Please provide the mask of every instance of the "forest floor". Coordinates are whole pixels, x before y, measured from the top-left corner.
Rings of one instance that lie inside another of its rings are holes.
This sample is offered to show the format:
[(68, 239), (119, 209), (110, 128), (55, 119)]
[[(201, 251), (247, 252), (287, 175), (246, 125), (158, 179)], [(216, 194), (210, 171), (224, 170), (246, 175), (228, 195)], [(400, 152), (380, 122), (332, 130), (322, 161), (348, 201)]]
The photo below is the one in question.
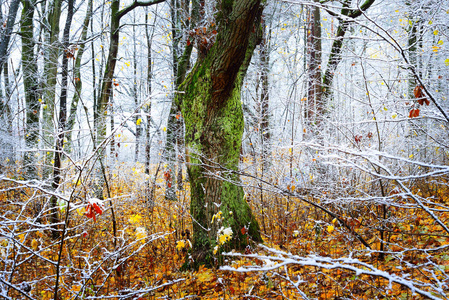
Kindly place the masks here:
[[(296, 198), (265, 193), (263, 201), (255, 189), (247, 189), (247, 198), (260, 223), (265, 247), (257, 245), (246, 251), (247, 257), (235, 256), (224, 256), (224, 265), (240, 269), (236, 271), (202, 267), (196, 271), (180, 271), (188, 253), (190, 228), (188, 185), (178, 192), (178, 201), (167, 201), (164, 196), (165, 183), (162, 179), (157, 183), (152, 207), (145, 201), (141, 170), (135, 169), (128, 172), (117, 172), (111, 181), (110, 189), (116, 224), (115, 239), (113, 229), (112, 212), (107, 200), (105, 211), (94, 220), (86, 217), (85, 207), (81, 205), (71, 211), (67, 234), (62, 249), (59, 241), (53, 239), (49, 232), (35, 227), (28, 221), (32, 214), (32, 205), (28, 202), (34, 191), (25, 189), (23, 193), (5, 188), (9, 183), (3, 183), (1, 207), (3, 217), (7, 217), (9, 212), (15, 211), (17, 223), (10, 228), (21, 246), (12, 251), (5, 239), (1, 241), (2, 253), (1, 270), (5, 273), (15, 260), (13, 282), (18, 285), (27, 281), (31, 287), (30, 296), (35, 299), (53, 299), (57, 262), (60, 257), (59, 269), (60, 299), (109, 299), (302, 299), (304, 294), (311, 299), (423, 299), (409, 288), (377, 275), (363, 274), (371, 267), (361, 266), (361, 272), (343, 268), (300, 262), (300, 258), (317, 256), (334, 259), (350, 256), (375, 268), (377, 274), (384, 272), (418, 282), (434, 284), (435, 278), (447, 281), (449, 270), (449, 253), (433, 250), (449, 244), (449, 236), (445, 235), (430, 217), (418, 210), (392, 207), (388, 213), (394, 215), (397, 222), (389, 224), (388, 230), (381, 232), (375, 230), (382, 207), (366, 205), (351, 209), (343, 218), (350, 224), (351, 230), (361, 235), (371, 246), (374, 251), (368, 251), (350, 231), (330, 217)], [(275, 250), (295, 255), (297, 260), (277, 267), (275, 257), (283, 257)], [(431, 262), (440, 268), (429, 268), (420, 269), (416, 267)], [(446, 201), (444, 191), (434, 202)], [(14, 299), (27, 299), (11, 290)], [(440, 217), (447, 222), (449, 213), (445, 212)], [(387, 242), (379, 243), (381, 233)], [(384, 248), (385, 256), (375, 251)], [(430, 251), (414, 251), (417, 249), (434, 249)], [(253, 269), (244, 273), (242, 267)], [(65, 211), (63, 207), (59, 215), (64, 216)], [(28, 204), (19, 208), (18, 203)], [(427, 286), (419, 286), (425, 291)]]

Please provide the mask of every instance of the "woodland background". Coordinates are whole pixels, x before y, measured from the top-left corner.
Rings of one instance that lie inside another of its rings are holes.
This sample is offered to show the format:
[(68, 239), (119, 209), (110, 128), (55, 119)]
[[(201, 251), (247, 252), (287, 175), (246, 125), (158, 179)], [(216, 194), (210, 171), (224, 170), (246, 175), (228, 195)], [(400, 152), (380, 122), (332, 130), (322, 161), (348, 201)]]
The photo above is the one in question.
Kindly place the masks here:
[[(184, 140), (184, 117), (175, 99), (182, 96), (182, 81), (215, 39), (221, 28), (214, 19), (220, 14), (221, 0), (118, 1), (90, 0), (4, 0), (0, 7), (0, 295), (5, 299), (421, 299), (449, 299), (449, 134), (449, 1), (430, 0), (320, 1), (282, 0), (263, 1), (259, 38), (240, 91), (245, 124), (238, 170), (230, 170), (241, 178), (232, 183), (243, 186), (245, 198), (258, 222), (263, 243), (252, 243), (242, 251), (235, 251), (229, 244), (238, 232), (219, 230), (212, 263), (193, 269), (181, 268), (191, 257), (193, 219), (190, 210), (190, 185), (186, 169), (189, 163)], [(222, 214), (217, 211), (211, 222), (221, 222)], [(225, 180), (221, 173), (209, 174)], [(240, 232), (247, 235), (246, 226)]]

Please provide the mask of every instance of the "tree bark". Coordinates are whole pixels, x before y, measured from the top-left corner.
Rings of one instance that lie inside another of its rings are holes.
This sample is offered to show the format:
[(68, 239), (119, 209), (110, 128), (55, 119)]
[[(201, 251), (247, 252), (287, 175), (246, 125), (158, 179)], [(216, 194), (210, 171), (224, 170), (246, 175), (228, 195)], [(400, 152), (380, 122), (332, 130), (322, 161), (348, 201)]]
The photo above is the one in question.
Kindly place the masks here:
[(309, 7), (309, 29), (307, 35), (307, 56), (308, 70), (309, 74), (308, 79), (307, 101), (306, 114), (306, 119), (309, 125), (317, 126), (323, 110), (322, 95), (321, 68), (321, 23), (320, 8), (316, 7)]
[(98, 114), (98, 127), (97, 144), (101, 144), (106, 136), (106, 123), (107, 107), (112, 90), (112, 85), (118, 52), (119, 40), (119, 33), (120, 19), (135, 8), (139, 6), (149, 6), (166, 1), (164, 0), (134, 1), (133, 3), (121, 10), (119, 10), (120, 6), (120, 0), (113, 0), (111, 4), (110, 34), (110, 40), (109, 51), (101, 87), (100, 98), (97, 106)]
[[(341, 60), (340, 54), (342, 49), (343, 41), (345, 34), (351, 21), (346, 18), (339, 18), (334, 12), (327, 10), (331, 15), (336, 16), (339, 20), (339, 25), (337, 30), (337, 34), (332, 45), (331, 52), (328, 61), (326, 70), (323, 78), (322, 91), (323, 106), (325, 105), (331, 95), (331, 89), (332, 87), (336, 69)], [(353, 19), (358, 17), (372, 5), (376, 0), (366, 0), (360, 7), (356, 9), (352, 9), (348, 8), (348, 4), (346, 1), (343, 5), (343, 9), (341, 11), (341, 15), (348, 17)]]
[(11, 36), (12, 30), (13, 29), (18, 10), (20, 2), (20, 0), (13, 0), (10, 5), (10, 7), (8, 17), (6, 24), (6, 28), (1, 32), (2, 36), (0, 40), (0, 74), (2, 73), (2, 69), (8, 58), (8, 54), (7, 52)]
[[(68, 75), (69, 44), (69, 35), (73, 16), (74, 2), (76, 0), (68, 0), (68, 9), (65, 27), (63, 34), (63, 46), (64, 54), (62, 60), (61, 94), (59, 104), (59, 114), (58, 118), (55, 148), (55, 155), (53, 167), (53, 178), (52, 187), (54, 190), (58, 189), (61, 181), (62, 161), (62, 153), (64, 146), (64, 140), (67, 116), (67, 97)], [(53, 226), (52, 236), (55, 238), (59, 237), (59, 233), (55, 224), (59, 223), (59, 217), (57, 209), (58, 209), (56, 196), (52, 196), (50, 202), (51, 208), (50, 221)]]
[(35, 152), (29, 150), (37, 147), (39, 128), (39, 111), (38, 92), (37, 63), (35, 59), (34, 50), (35, 44), (33, 30), (33, 22), (35, 10), (35, 0), (23, 0), (23, 6), (21, 20), (22, 52), (22, 67), (25, 96), (26, 110), (26, 127), (27, 125), (25, 140), (27, 150), (24, 157), (25, 172), (27, 179), (37, 179), (37, 170), (35, 162)]
[[(193, 46), (193, 44), (187, 44), (188, 34), (188, 29), (193, 30), (198, 21), (199, 2), (196, 0), (192, 1), (191, 18), (191, 23), (188, 19), (182, 21), (180, 12), (182, 8), (184, 14), (189, 14), (189, 5), (186, 3), (181, 4), (180, 0), (171, 0), (172, 30), (173, 39), (172, 48), (174, 88), (175, 93), (178, 91), (180, 84), (184, 81), (189, 64)], [(183, 127), (180, 104), (173, 99), (169, 114), (167, 125), (167, 135), (165, 151), (165, 156), (168, 162), (168, 168), (166, 171), (169, 175), (166, 184), (166, 199), (172, 200), (176, 200), (176, 189), (182, 189), (182, 160), (180, 156), (184, 146)], [(179, 55), (181, 51), (182, 41), (184, 45), (183, 54)], [(176, 176), (175, 163), (177, 162), (178, 173)]]
[[(45, 144), (45, 147), (54, 148), (57, 123), (55, 116), (56, 109), (55, 105), (59, 58), (61, 53), (61, 46), (59, 41), (60, 25), (59, 27), (62, 5), (62, 0), (55, 0), (48, 17), (48, 21), (50, 30), (48, 34), (48, 38), (45, 51), (46, 51), (46, 56), (44, 68), (44, 73), (46, 77), (44, 96), (43, 100), (45, 103), (43, 114), (42, 126), (43, 132), (43, 140)], [(48, 152), (45, 156), (45, 163), (47, 166), (51, 166), (51, 162), (54, 157), (53, 152)], [(51, 174), (51, 167), (44, 168), (44, 178)]]
[(72, 143), (73, 130), (77, 111), (82, 89), (81, 63), (84, 52), (88, 30), (92, 12), (92, 4), (93, 0), (89, 0), (86, 15), (84, 20), (83, 25), (80, 42), (78, 46), (78, 50), (75, 61), (73, 80), (74, 80), (75, 91), (71, 102), (70, 109), (70, 113), (67, 120), (67, 129), (68, 139), (67, 137), (68, 143), (66, 146), (71, 146), (73, 142)]
[[(244, 195), (239, 176), (231, 172), (238, 169), (244, 124), (240, 93), (243, 78), (256, 44), (255, 38), (250, 40), (250, 36), (255, 37), (255, 33), (259, 31), (261, 9), (260, 0), (235, 0), (233, 1), (222, 1), (217, 16), (218, 25), (216, 41), (209, 49), (209, 45), (201, 45), (208, 51), (201, 54), (205, 57), (198, 62), (181, 87), (184, 93), (177, 96), (177, 101), (182, 101), (181, 106), (185, 124), (186, 154), (191, 193), (191, 205), (190, 209), (193, 220), (193, 248), (192, 256), (194, 263), (190, 266), (195, 267), (201, 264), (212, 264), (213, 249), (217, 244), (217, 234), (220, 227), (232, 228), (232, 239), (220, 248), (242, 249), (248, 245), (251, 239), (258, 242), (262, 240), (260, 235), (258, 223), (253, 215)], [(211, 220), (219, 211), (223, 212), (221, 220)]]

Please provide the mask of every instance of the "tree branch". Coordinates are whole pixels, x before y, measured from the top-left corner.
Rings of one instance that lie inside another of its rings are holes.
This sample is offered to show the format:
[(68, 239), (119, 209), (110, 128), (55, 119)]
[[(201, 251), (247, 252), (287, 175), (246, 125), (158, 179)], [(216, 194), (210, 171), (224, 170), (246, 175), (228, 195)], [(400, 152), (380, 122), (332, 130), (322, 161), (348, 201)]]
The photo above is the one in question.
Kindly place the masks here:
[(161, 3), (166, 1), (164, 0), (155, 0), (143, 1), (139, 1), (135, 0), (132, 4), (119, 11), (118, 12), (116, 17), (119, 19), (135, 8), (141, 6), (141, 7), (145, 7)]

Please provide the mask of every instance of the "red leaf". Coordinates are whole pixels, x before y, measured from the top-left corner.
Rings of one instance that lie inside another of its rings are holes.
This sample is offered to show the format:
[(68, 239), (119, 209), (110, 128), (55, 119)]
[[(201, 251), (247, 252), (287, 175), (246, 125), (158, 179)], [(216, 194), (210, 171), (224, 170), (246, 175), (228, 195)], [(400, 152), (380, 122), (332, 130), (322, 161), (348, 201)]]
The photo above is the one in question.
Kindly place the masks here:
[(418, 117), (420, 113), (420, 110), (418, 109), (412, 109), (411, 111), (410, 109), (409, 118), (411, 118)]
[(167, 170), (164, 174), (164, 179), (166, 180), (167, 184), (167, 185), (170, 189), (172, 185), (171, 171), (171, 169)]
[(354, 138), (356, 143), (357, 143), (361, 142), (362, 138), (362, 136), (356, 135)]
[(249, 231), (244, 227), (240, 229), (242, 230), (241, 231), (242, 235), (244, 235)]
[(190, 39), (187, 39), (187, 46), (190, 46), (191, 44), (191, 43)]
[(93, 205), (93, 207), (96, 213), (101, 215), (103, 211), (102, 210), (95, 202)]

